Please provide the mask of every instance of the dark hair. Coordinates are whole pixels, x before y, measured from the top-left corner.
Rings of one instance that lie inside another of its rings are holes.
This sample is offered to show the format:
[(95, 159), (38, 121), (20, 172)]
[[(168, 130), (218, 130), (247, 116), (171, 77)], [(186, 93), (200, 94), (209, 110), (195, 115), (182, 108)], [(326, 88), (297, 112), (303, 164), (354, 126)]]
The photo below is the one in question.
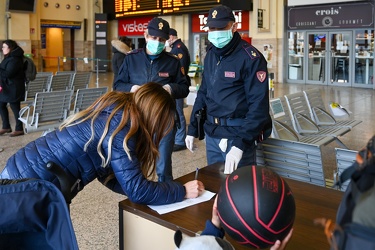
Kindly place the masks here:
[(125, 36), (121, 36), (118, 38), (121, 42), (125, 43), (130, 49), (132, 46), (132, 39), (129, 38)]
[[(10, 51), (10, 52), (17, 48), (18, 46), (17, 42), (16, 42), (13, 40), (7, 39), (9, 40), (5, 40), (1, 43), (4, 44), (5, 44), (9, 47)], [(5, 56), (7, 56), (6, 54)]]

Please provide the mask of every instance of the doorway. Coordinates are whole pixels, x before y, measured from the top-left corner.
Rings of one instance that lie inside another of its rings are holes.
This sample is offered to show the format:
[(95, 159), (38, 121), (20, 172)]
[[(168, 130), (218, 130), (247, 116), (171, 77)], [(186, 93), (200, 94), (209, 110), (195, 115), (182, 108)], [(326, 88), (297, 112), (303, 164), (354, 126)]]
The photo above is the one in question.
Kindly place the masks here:
[(351, 86), (352, 70), (354, 67), (351, 59), (351, 50), (350, 52), (352, 37), (352, 32), (348, 31), (335, 31), (331, 32), (307, 32), (308, 48), (308, 60), (306, 60), (306, 83), (342, 86)]
[(74, 66), (75, 66), (74, 56), (75, 46), (74, 42), (75, 38), (74, 29), (61, 28), (57, 27), (52, 27), (48, 28), (42, 28), (41, 35), (42, 44), (41, 47), (41, 54), (43, 58), (43, 71), (47, 71), (52, 72), (68, 70), (71, 71), (75, 70)]

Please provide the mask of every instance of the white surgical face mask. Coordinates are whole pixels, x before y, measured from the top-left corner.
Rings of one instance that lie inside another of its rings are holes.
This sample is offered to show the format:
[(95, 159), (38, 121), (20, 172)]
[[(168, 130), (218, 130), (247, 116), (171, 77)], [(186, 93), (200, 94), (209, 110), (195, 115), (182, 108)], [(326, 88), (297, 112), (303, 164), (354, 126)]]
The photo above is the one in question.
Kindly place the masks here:
[(208, 39), (214, 46), (218, 48), (222, 48), (228, 44), (232, 39), (233, 37), (232, 28), (227, 30), (208, 31)]
[(153, 55), (158, 55), (163, 51), (165, 47), (165, 43), (160, 42), (155, 40), (149, 39), (147, 42), (146, 47), (150, 52)]
[(165, 47), (170, 47), (170, 44), (168, 40), (165, 42)]

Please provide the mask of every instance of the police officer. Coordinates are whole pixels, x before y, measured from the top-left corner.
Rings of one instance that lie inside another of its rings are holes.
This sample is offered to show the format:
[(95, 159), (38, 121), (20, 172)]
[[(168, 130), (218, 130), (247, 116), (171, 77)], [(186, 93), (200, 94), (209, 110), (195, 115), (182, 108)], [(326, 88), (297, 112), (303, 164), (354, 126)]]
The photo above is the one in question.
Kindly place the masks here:
[[(178, 38), (176, 29), (170, 28), (169, 39), (167, 43), (171, 49), (170, 53), (176, 55), (180, 60), (182, 67), (186, 70), (188, 70), (190, 65), (190, 55), (188, 50), (184, 43)], [(176, 108), (178, 113), (179, 119), (179, 126), (176, 131), (175, 140), (173, 151), (178, 151), (186, 149), (185, 141), (186, 135), (186, 121), (183, 110), (184, 99), (176, 99)], [(186, 75), (188, 81), (190, 86), (190, 79), (188, 75)]]
[(208, 48), (204, 63), (204, 68), (202, 80), (192, 112), (185, 142), (188, 149), (193, 152), (194, 148), (194, 137), (198, 137), (198, 130), (199, 126), (196, 116), (202, 109), (206, 110), (206, 119), (204, 125), (204, 130), (206, 138), (206, 155), (208, 164), (225, 161), (224, 174), (230, 174), (238, 167), (256, 163), (256, 141), (260, 138), (269, 136), (271, 130), (267, 129), (267, 135), (262, 132), (271, 126), (271, 119), (269, 113), (269, 98), (267, 62), (259, 51), (242, 39), (237, 31), (237, 25), (232, 10), (226, 6), (222, 5), (209, 10), (206, 27), (208, 27), (208, 40), (212, 43)]
[[(186, 78), (184, 68), (181, 67), (179, 59), (172, 54), (165, 51), (165, 43), (169, 36), (169, 23), (161, 18), (155, 17), (149, 23), (144, 35), (146, 42), (145, 48), (143, 48), (131, 51), (125, 58), (114, 83), (114, 90), (128, 92), (134, 92), (142, 85), (148, 82), (156, 82), (162, 85), (175, 99), (184, 98), (189, 94), (189, 85)], [(172, 159), (171, 157), (173, 150), (175, 130), (167, 134), (161, 141), (159, 147), (160, 156), (157, 162), (156, 171), (160, 182), (173, 180), (172, 171)]]

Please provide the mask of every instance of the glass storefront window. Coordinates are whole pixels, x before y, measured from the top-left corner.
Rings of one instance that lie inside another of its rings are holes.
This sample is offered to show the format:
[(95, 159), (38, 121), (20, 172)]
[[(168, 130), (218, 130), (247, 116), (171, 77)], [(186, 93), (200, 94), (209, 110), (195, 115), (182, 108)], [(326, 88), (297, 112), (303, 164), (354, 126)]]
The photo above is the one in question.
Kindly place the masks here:
[(307, 79), (310, 81), (314, 81), (325, 82), (325, 65), (326, 53), (327, 33), (310, 33), (306, 36), (308, 36), (309, 49), (308, 58), (308, 70)]
[(304, 53), (304, 33), (302, 32), (288, 32), (288, 79), (293, 80), (302, 80), (303, 78)]
[(373, 76), (374, 54), (374, 30), (356, 30), (355, 33), (355, 83), (364, 84), (373, 84)]

